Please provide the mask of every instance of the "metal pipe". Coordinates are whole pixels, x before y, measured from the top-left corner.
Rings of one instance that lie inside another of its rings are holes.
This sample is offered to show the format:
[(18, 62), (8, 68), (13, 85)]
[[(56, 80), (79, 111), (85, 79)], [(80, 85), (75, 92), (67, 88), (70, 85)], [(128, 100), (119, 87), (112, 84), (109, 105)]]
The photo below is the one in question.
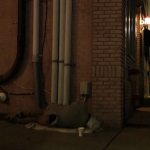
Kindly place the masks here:
[(72, 0), (66, 0), (66, 17), (65, 32), (65, 48), (64, 63), (64, 90), (63, 101), (63, 105), (65, 105), (69, 104), (69, 100), (70, 86), (70, 62), (71, 64), (70, 60), (71, 56), (70, 58), (71, 54), (71, 27), (72, 11)]
[(36, 104), (38, 108), (42, 108), (44, 107), (43, 92), (42, 94), (43, 89), (42, 84), (42, 74), (40, 66), (41, 65), (40, 61), (39, 50), (39, 0), (34, 0), (33, 9), (33, 60), (34, 76), (35, 90)]
[(59, 38), (58, 34), (58, 30), (59, 18), (59, 0), (53, 0), (53, 36), (52, 51), (52, 73), (51, 88), (51, 103), (57, 103), (57, 92), (58, 84), (57, 86), (58, 82), (58, 36)]
[(33, 55), (39, 55), (39, 0), (34, 0), (33, 3), (34, 1), (33, 8)]
[(65, 40), (65, 25), (66, 9), (66, 0), (61, 0), (60, 3), (60, 24), (59, 39), (59, 68), (58, 83), (58, 104), (63, 104), (63, 92), (64, 76), (64, 56)]

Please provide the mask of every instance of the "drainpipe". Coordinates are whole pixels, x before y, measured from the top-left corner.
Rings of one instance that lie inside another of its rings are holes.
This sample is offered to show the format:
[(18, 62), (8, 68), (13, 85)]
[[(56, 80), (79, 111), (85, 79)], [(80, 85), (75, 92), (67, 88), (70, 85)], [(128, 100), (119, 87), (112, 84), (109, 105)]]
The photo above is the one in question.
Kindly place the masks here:
[(60, 25), (59, 40), (59, 70), (58, 85), (58, 104), (63, 104), (63, 91), (64, 75), (64, 56), (65, 40), (65, 24), (66, 8), (66, 0), (61, 0), (60, 3)]
[(53, 36), (52, 51), (52, 73), (51, 88), (51, 103), (57, 103), (57, 90), (58, 86), (57, 88), (58, 80), (57, 82), (58, 78), (58, 32), (59, 16), (59, 0), (53, 0)]
[(40, 61), (41, 59), (39, 55), (39, 0), (34, 0), (33, 9), (33, 61), (34, 75), (35, 91), (36, 100), (36, 104), (38, 108), (43, 108), (44, 106), (43, 94), (42, 79), (41, 81), (42, 77), (41, 66), (40, 67), (41, 63)]
[(72, 0), (66, 0), (66, 18), (65, 33), (65, 48), (64, 63), (64, 90), (63, 101), (63, 105), (65, 105), (69, 104), (69, 100), (70, 86), (70, 65), (71, 61), (70, 63), (71, 51), (71, 26), (72, 10)]

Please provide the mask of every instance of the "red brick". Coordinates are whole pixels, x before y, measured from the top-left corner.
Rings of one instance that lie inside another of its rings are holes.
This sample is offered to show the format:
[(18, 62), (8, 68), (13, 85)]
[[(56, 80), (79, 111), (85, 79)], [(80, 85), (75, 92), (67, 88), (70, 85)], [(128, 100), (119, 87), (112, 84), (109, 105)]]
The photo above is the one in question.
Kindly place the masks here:
[(105, 3), (105, 6), (108, 7), (112, 7), (116, 6), (116, 3)]

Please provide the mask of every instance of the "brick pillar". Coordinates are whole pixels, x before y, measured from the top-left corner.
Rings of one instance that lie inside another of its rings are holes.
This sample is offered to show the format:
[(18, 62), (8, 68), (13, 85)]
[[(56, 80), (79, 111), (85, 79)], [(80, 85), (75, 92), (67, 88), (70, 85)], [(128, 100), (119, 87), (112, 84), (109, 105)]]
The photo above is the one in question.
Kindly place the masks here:
[(106, 125), (115, 126), (121, 126), (123, 122), (123, 99), (122, 101), (123, 95), (122, 83), (123, 75), (123, 64), (122, 64), (124, 57), (123, 58), (124, 44), (124, 5), (122, 0), (93, 0), (93, 32), (92, 65), (92, 115), (98, 118), (102, 122)]

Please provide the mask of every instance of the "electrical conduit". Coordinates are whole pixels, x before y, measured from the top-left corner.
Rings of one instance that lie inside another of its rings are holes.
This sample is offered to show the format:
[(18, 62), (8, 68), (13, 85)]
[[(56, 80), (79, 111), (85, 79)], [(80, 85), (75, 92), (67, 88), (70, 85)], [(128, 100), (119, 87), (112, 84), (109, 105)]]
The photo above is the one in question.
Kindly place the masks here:
[(65, 48), (64, 63), (64, 90), (63, 101), (63, 105), (65, 105), (69, 104), (69, 100), (70, 86), (70, 65), (71, 61), (70, 63), (71, 53), (71, 26), (72, 10), (72, 0), (66, 0), (66, 17), (65, 32)]
[(53, 36), (52, 51), (52, 73), (51, 88), (51, 103), (57, 103), (57, 96), (58, 80), (58, 32), (59, 16), (59, 0), (53, 0)]
[(63, 83), (64, 79), (64, 56), (65, 40), (65, 24), (66, 8), (66, 0), (61, 0), (60, 3), (60, 27), (59, 42), (59, 73), (58, 77), (59, 75), (58, 80), (58, 104), (63, 104), (63, 87), (64, 81)]

